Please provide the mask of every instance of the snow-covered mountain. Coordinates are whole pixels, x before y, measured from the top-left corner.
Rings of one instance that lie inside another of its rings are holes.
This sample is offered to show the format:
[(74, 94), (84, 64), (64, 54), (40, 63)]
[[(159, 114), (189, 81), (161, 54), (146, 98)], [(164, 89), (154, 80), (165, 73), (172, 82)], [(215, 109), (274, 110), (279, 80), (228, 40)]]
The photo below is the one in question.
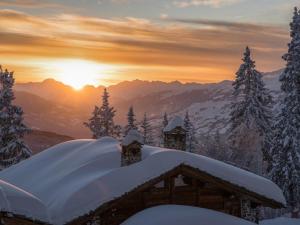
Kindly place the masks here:
[[(117, 122), (123, 125), (126, 121), (126, 117), (129, 106), (133, 105), (139, 121), (146, 111), (154, 124), (158, 126), (164, 112), (167, 112), (170, 116), (177, 115), (183, 115), (188, 111), (199, 135), (212, 133), (217, 129), (224, 133), (228, 126), (228, 119), (231, 93), (232, 89), (231, 81), (223, 81), (218, 83), (208, 84), (201, 84), (193, 83), (183, 84), (177, 81), (168, 83), (157, 81), (153, 82), (145, 81), (136, 80), (132, 81), (125, 81), (113, 86), (108, 87), (111, 97), (111, 104), (117, 109)], [(95, 104), (100, 104), (102, 92), (104, 87), (99, 87), (87, 86), (80, 91), (76, 91), (70, 87), (54, 80), (48, 80), (38, 83), (17, 84), (15, 88), (17, 95), (16, 103), (22, 106), (25, 112), (25, 117), (27, 124), (35, 129), (50, 131), (76, 137), (90, 137), (89, 131), (81, 124), (88, 119)], [(278, 95), (280, 87), (278, 80), (281, 71), (277, 71), (264, 74), (264, 79), (268, 88), (271, 90), (276, 99)]]
[[(232, 88), (232, 82), (228, 81), (224, 81), (214, 85), (214, 86), (210, 84), (206, 85), (206, 90), (207, 94), (205, 99), (199, 99), (188, 106), (177, 111), (172, 112), (171, 116), (175, 114), (180, 115), (183, 117), (188, 110), (191, 119), (196, 129), (198, 135), (208, 135), (211, 133), (215, 133), (217, 130), (221, 133), (225, 133), (229, 127), (229, 118), (231, 98)], [(274, 98), (276, 104), (280, 91), (280, 86), (279, 77), (282, 71), (282, 70), (264, 74), (264, 79), (266, 86), (271, 92)], [(156, 119), (155, 124), (160, 123)], [(174, 98), (178, 98), (175, 95)], [(187, 95), (187, 99), (189, 98)]]

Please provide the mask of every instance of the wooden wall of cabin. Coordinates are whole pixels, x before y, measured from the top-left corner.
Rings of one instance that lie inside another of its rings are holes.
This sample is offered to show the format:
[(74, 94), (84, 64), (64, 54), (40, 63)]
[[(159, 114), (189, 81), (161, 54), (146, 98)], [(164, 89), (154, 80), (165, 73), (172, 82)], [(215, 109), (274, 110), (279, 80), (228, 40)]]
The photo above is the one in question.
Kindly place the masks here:
[(133, 215), (145, 209), (160, 205), (172, 204), (192, 206), (211, 209), (229, 214), (237, 217), (241, 217), (240, 199), (231, 194), (226, 192), (218, 187), (211, 184), (205, 184), (195, 179), (191, 179), (189, 184), (184, 186), (179, 186), (175, 185), (175, 177), (170, 178), (166, 178), (163, 183), (163, 187), (154, 186), (135, 194), (135, 196), (120, 202), (115, 206), (97, 216), (102, 219), (98, 221), (100, 225), (118, 225)]

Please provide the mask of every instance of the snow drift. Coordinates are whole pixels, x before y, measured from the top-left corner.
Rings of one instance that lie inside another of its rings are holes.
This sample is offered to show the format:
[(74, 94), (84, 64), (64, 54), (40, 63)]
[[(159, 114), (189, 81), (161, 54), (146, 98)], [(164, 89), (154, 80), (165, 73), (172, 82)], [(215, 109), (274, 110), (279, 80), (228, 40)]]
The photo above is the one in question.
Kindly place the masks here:
[(127, 220), (120, 225), (165, 225), (169, 224), (176, 225), (255, 225), (254, 223), (226, 214), (207, 209), (200, 208), (187, 206), (171, 205), (166, 205), (150, 208), (138, 213)]

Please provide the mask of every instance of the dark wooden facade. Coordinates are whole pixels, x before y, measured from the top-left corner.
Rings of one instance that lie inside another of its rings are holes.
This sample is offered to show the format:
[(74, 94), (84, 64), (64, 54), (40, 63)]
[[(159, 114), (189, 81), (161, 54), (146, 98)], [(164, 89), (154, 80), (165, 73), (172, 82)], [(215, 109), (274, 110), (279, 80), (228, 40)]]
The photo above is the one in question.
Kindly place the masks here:
[(174, 149), (185, 151), (186, 149), (186, 143), (187, 133), (185, 129), (181, 127), (177, 127), (170, 131), (164, 131), (164, 146), (165, 148)]
[(138, 187), (132, 191), (119, 198), (100, 206), (97, 210), (88, 215), (83, 216), (69, 223), (68, 225), (81, 225), (96, 220), (101, 225), (118, 225), (136, 213), (153, 206), (172, 204), (192, 206), (211, 209), (238, 217), (242, 218), (241, 202), (246, 199), (251, 202), (251, 206), (253, 210), (260, 206), (266, 206), (276, 208), (284, 207), (281, 204), (249, 191), (243, 188), (238, 187), (226, 181), (221, 180), (191, 167), (184, 165), (180, 165), (172, 170)]
[[(160, 205), (172, 204), (192, 206), (210, 209), (229, 214), (234, 216), (243, 218), (242, 202), (248, 202), (251, 208), (249, 212), (255, 211), (258, 206), (265, 206), (275, 208), (280, 208), (284, 206), (281, 204), (258, 194), (232, 184), (227, 181), (222, 180), (192, 167), (184, 165), (181, 165), (168, 172), (143, 184), (131, 191), (116, 199), (104, 204), (94, 211), (89, 214), (76, 219), (68, 223), (68, 225), (84, 225), (96, 221), (101, 225), (118, 225), (133, 215), (147, 208)], [(6, 218), (6, 225), (23, 225), (42, 224), (29, 221), (20, 223), (20, 217), (17, 221), (12, 218)]]

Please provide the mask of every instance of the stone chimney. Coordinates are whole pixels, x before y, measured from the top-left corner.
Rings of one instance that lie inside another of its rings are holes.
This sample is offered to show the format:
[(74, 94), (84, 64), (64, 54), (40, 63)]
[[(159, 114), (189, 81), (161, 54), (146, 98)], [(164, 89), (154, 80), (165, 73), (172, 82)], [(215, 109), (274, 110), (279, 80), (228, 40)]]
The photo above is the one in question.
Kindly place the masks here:
[(142, 160), (142, 147), (144, 143), (143, 142), (143, 136), (136, 130), (130, 130), (123, 140), (122, 143), (121, 163), (121, 166), (128, 166), (134, 163), (138, 162)]
[(177, 116), (176, 116), (170, 121), (169, 121), (168, 125), (164, 128), (163, 133), (164, 131), (164, 146), (165, 148), (174, 149), (185, 151), (186, 149), (186, 144), (187, 132), (185, 128), (184, 127), (184, 122), (181, 117)]

